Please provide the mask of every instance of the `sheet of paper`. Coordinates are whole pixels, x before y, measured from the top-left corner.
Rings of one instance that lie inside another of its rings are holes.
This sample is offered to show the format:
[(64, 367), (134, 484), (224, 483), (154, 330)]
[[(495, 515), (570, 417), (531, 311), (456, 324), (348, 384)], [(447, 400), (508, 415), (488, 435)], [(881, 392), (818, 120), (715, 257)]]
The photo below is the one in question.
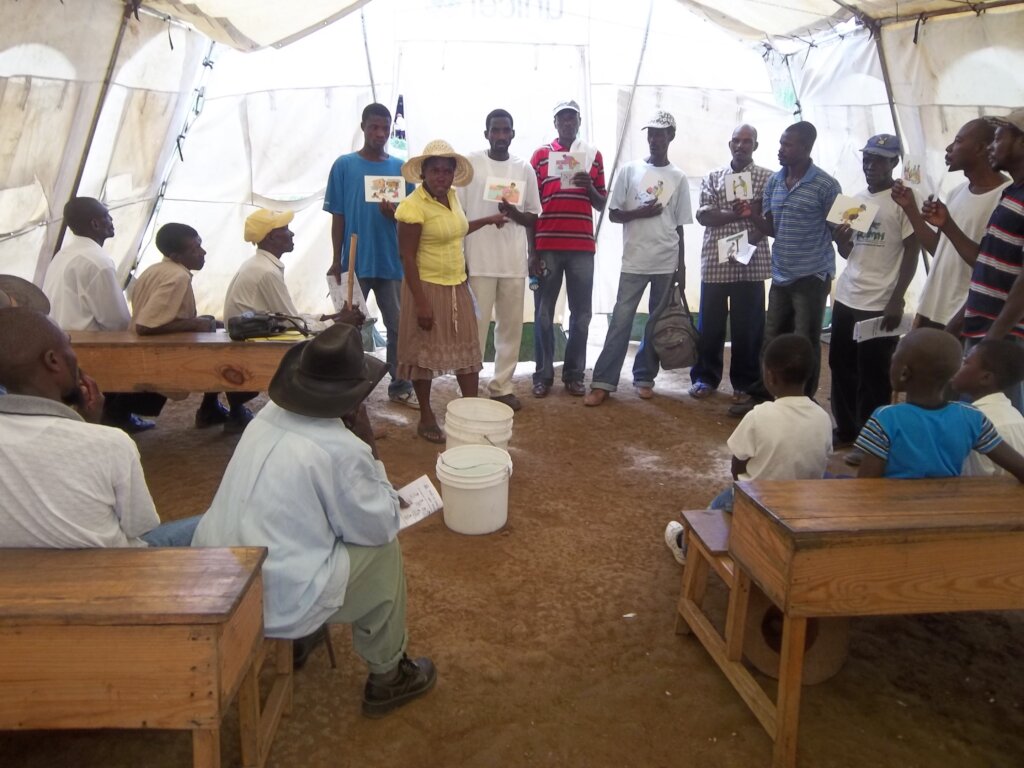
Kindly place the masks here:
[(586, 171), (586, 154), (582, 152), (557, 152), (551, 151), (548, 158), (548, 176), (559, 178), (563, 188), (577, 188), (573, 182), (573, 176), (580, 171)]
[(854, 231), (863, 232), (868, 232), (879, 209), (877, 204), (861, 200), (845, 195), (838, 195), (827, 217), (827, 221), (836, 224), (849, 224)]
[[(347, 301), (348, 291), (348, 272), (342, 271), (341, 280), (337, 280), (333, 275), (328, 275), (326, 279), (330, 298), (334, 307), (335, 312), (340, 312)], [(367, 305), (357, 279), (353, 287), (353, 302), (368, 320), (370, 315)]]
[(400, 510), (400, 529), (404, 529), (416, 523), (441, 509), (443, 505), (442, 499), (430, 481), (427, 475), (423, 475), (405, 486), (398, 491), (400, 498), (409, 504)]
[(484, 187), (483, 196), (484, 201), (493, 202), (499, 202), (503, 199), (514, 205), (518, 205), (522, 202), (523, 189), (525, 182), (521, 179), (515, 179), (496, 177), (487, 177)]
[(752, 172), (745, 172), (725, 175), (724, 179), (724, 183), (727, 201), (744, 200), (752, 200), (753, 190)]
[(881, 326), (883, 318), (879, 317), (855, 323), (853, 331), (853, 340), (859, 342), (877, 338), (891, 336), (901, 336), (911, 331), (913, 316), (906, 312), (896, 328), (892, 330), (882, 330)]
[(377, 203), (384, 201), (398, 203), (406, 197), (406, 187), (405, 180), (400, 176), (365, 176), (364, 180), (365, 202)]
[(903, 158), (903, 162), (902, 180), (905, 185), (913, 187), (920, 187), (924, 184), (925, 178), (923, 157), (909, 154)]
[(718, 263), (725, 263), (731, 260), (744, 265), (748, 265), (756, 250), (756, 245), (751, 245), (748, 240), (748, 234), (746, 230), (728, 236), (717, 241), (718, 247)]
[(634, 194), (634, 199), (638, 207), (655, 203), (666, 204), (676, 189), (676, 182), (660, 173), (655, 168), (646, 172)]

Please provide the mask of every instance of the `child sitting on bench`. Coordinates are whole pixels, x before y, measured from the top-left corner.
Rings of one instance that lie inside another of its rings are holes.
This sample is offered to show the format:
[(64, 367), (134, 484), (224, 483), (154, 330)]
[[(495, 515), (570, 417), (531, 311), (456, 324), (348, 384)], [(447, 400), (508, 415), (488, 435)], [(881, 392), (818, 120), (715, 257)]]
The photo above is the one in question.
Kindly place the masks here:
[[(734, 480), (775, 480), (820, 479), (824, 475), (832, 445), (832, 422), (828, 413), (804, 394), (804, 387), (812, 375), (815, 359), (810, 342), (804, 337), (793, 334), (784, 334), (773, 339), (765, 349), (762, 366), (764, 384), (775, 399), (757, 405), (746, 415), (726, 443), (732, 453), (732, 475)], [(672, 520), (665, 529), (665, 542), (678, 562), (685, 563), (681, 523)], [(733, 503), (733, 489), (731, 485), (711, 502), (710, 508), (731, 512)]]
[(960, 366), (961, 348), (955, 337), (941, 330), (921, 328), (913, 331), (901, 340), (892, 358), (890, 376), (893, 392), (906, 392), (906, 403), (883, 406), (876, 409), (862, 430), (854, 444), (866, 453), (857, 477), (918, 478), (957, 477), (972, 450), (985, 455), (993, 462), (1024, 482), (1024, 458), (1000, 437), (990, 421), (980, 410), (966, 403), (945, 401), (943, 391)]
[[(1024, 377), (1024, 348), (1011, 341), (1005, 339), (981, 341), (968, 352), (960, 369), (952, 380), (953, 390), (965, 397), (990, 420), (1002, 439), (1018, 452), (1024, 454), (1024, 416), (1014, 408), (1004, 391), (1018, 384)], [(962, 474), (966, 476), (1007, 476), (1006, 471), (995, 465), (986, 457), (972, 451), (964, 464)]]

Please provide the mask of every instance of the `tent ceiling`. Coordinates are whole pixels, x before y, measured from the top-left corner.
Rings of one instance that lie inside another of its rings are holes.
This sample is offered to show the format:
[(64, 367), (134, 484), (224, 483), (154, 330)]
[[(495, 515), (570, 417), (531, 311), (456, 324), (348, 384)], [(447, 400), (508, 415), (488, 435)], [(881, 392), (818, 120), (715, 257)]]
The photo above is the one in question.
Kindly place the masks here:
[[(787, 36), (811, 34), (825, 30), (856, 15), (884, 22), (916, 19), (921, 16), (958, 12), (980, 12), (984, 9), (1024, 3), (1024, 0), (998, 0), (971, 2), (967, 0), (905, 0), (899, 3), (880, 0), (677, 0), (713, 22), (742, 36), (758, 39), (766, 36)], [(277, 0), (142, 0), (143, 7), (189, 24), (211, 39), (243, 51), (272, 46), (281, 47), (340, 18), (366, 4), (369, 0), (305, 0), (284, 6)], [(125, 0), (129, 5), (139, 0)]]

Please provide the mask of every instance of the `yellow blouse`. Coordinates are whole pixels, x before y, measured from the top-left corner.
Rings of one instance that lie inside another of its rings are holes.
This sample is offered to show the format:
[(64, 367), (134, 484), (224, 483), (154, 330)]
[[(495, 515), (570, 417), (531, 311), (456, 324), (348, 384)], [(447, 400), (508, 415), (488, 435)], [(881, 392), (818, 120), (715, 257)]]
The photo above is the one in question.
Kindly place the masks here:
[(417, 266), (421, 280), (439, 285), (456, 285), (466, 281), (467, 277), (463, 245), (464, 239), (468, 232), (468, 221), (453, 189), (448, 190), (449, 209), (436, 200), (420, 186), (398, 205), (395, 214), (396, 221), (422, 226), (417, 255)]

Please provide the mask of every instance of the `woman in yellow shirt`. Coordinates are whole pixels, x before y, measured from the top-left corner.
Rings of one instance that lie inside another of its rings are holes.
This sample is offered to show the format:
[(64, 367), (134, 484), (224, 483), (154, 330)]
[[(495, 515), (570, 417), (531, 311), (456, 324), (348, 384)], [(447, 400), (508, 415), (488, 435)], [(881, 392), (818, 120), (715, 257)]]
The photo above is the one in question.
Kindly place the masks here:
[(410, 159), (401, 168), (406, 181), (422, 184), (396, 208), (399, 250), (404, 270), (401, 294), (397, 370), (396, 376), (413, 381), (420, 409), (419, 435), (430, 442), (443, 443), (445, 439), (430, 405), (432, 378), (448, 373), (455, 373), (463, 397), (476, 397), (478, 393), (478, 374), (482, 367), (474, 304), (468, 285), (463, 243), (466, 234), (489, 224), (501, 226), (508, 220), (502, 213), (469, 222), (452, 188), (468, 184), (473, 178), (472, 164), (441, 139), (428, 143), (421, 155)]

